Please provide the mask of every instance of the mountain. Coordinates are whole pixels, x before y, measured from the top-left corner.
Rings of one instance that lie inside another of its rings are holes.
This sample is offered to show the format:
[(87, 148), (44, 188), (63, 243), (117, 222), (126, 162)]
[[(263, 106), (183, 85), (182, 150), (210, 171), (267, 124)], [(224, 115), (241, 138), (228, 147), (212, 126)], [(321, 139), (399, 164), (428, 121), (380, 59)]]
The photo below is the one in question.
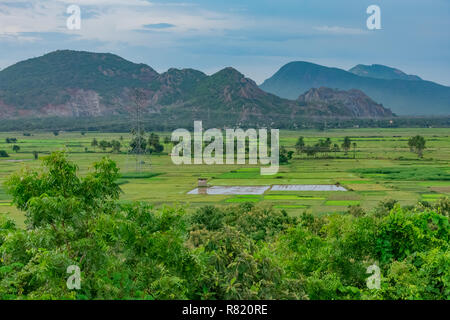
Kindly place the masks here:
[(173, 126), (195, 120), (203, 120), (216, 125), (262, 125), (280, 121), (291, 123), (302, 117), (376, 117), (391, 116), (389, 112), (382, 111), (375, 103), (359, 106), (357, 101), (349, 108), (345, 103), (321, 104), (285, 99), (264, 91), (252, 80), (230, 67), (209, 76), (200, 71), (189, 69), (172, 69), (160, 74), (147, 65), (133, 63), (113, 54), (82, 52), (63, 50), (21, 62), (0, 71), (0, 119), (40, 118), (53, 117), (72, 117), (81, 118), (106, 117), (133, 118), (137, 109), (136, 88), (142, 92), (139, 102), (142, 117)]
[(349, 117), (391, 117), (393, 116), (392, 112), (374, 101), (361, 91), (354, 89), (348, 91), (344, 91), (323, 87), (317, 89), (313, 88), (303, 94), (297, 99), (301, 104), (310, 105), (314, 105), (316, 109), (323, 109)]
[(265, 81), (259, 88), (287, 99), (294, 99), (311, 88), (328, 87), (344, 90), (355, 89), (361, 90), (371, 98), (389, 108), (395, 113), (399, 115), (450, 115), (450, 87), (443, 86), (429, 81), (419, 80), (414, 81), (398, 79), (380, 79), (360, 76), (342, 69), (325, 67), (320, 65), (306, 62), (292, 62), (285, 65), (270, 78)]
[(1, 71), (0, 76), (0, 118), (23, 116), (96, 116), (121, 112), (115, 107), (121, 99), (128, 100), (124, 96), (127, 87), (142, 87), (159, 78), (158, 72), (143, 64), (134, 64), (113, 54), (97, 54), (85, 52), (66, 51), (53, 52), (38, 58), (30, 59), (16, 64)]
[(400, 70), (386, 66), (377, 64), (370, 65), (364, 65), (360, 64), (348, 70), (350, 72), (357, 75), (365, 77), (380, 79), (384, 79), (391, 80), (395, 79), (402, 80), (409, 80), (413, 81), (422, 80), (421, 78), (415, 75), (409, 75)]

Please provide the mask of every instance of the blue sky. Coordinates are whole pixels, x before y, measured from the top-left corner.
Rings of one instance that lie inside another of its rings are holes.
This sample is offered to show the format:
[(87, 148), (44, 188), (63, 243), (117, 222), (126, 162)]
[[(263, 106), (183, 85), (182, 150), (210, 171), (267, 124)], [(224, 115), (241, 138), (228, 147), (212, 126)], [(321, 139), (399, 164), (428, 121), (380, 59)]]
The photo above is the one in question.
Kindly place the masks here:
[[(301, 60), (347, 69), (357, 64), (385, 64), (439, 83), (450, 85), (450, 0), (440, 0), (248, 0), (149, 1), (145, 0), (50, 0), (42, 1), (0, 0), (0, 69), (22, 60), (38, 56), (57, 49), (67, 49), (114, 53), (134, 62), (146, 63), (161, 73), (172, 67), (198, 69), (210, 74), (228, 66), (233, 66), (258, 83), (269, 77), (287, 62)], [(66, 26), (66, 9), (71, 3), (81, 6), (82, 20), (81, 30), (68, 30)], [(366, 8), (373, 4), (380, 6), (382, 30), (368, 30), (366, 26)]]

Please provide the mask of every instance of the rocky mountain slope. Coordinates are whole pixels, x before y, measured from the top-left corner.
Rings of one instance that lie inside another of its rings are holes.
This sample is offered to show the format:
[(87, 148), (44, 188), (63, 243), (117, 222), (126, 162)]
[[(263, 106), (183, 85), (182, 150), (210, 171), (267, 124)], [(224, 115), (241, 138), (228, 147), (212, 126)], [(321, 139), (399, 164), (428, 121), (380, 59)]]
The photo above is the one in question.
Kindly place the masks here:
[(413, 81), (422, 80), (421, 78), (415, 75), (409, 75), (400, 70), (386, 66), (377, 64), (369, 65), (364, 65), (360, 64), (348, 70), (350, 72), (359, 76), (367, 77), (372, 78), (392, 80), (396, 79), (401, 80), (411, 80)]
[(356, 89), (345, 91), (323, 87), (317, 89), (315, 88), (311, 89), (299, 97), (298, 100), (301, 104), (309, 105), (322, 110), (340, 114), (349, 117), (371, 117), (375, 114), (379, 117), (392, 117), (393, 115), (391, 111), (383, 107), (383, 105), (377, 103), (370, 98), (361, 91)]

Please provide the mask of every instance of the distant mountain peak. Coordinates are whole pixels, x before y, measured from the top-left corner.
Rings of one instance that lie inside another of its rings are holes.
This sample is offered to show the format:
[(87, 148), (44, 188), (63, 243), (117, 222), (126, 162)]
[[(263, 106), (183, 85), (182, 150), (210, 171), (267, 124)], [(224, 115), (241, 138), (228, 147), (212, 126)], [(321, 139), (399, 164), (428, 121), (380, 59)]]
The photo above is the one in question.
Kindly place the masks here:
[(401, 80), (405, 80), (418, 81), (423, 79), (415, 75), (409, 75), (402, 71), (398, 69), (378, 64), (367, 65), (359, 64), (348, 71), (352, 73), (360, 76), (373, 78), (380, 79), (395, 80), (393, 79)]
[[(359, 65), (349, 71), (337, 68), (332, 68), (302, 61), (297, 61), (286, 64), (282, 67), (272, 76), (261, 84), (260, 88), (268, 92), (287, 99), (295, 99), (302, 93), (312, 88), (328, 87), (342, 90), (357, 89), (361, 90), (371, 98), (389, 108), (396, 114), (401, 115), (450, 115), (450, 87), (445, 86), (429, 81), (422, 80), (416, 76), (407, 75), (400, 70), (380, 65), (373, 65), (369, 66)], [(357, 74), (364, 72), (364, 76)]]
[(240, 72), (234, 68), (232, 67), (226, 67), (215, 73), (211, 76), (216, 78), (223, 77), (231, 79), (231, 78), (236, 79), (245, 78), (245, 76)]

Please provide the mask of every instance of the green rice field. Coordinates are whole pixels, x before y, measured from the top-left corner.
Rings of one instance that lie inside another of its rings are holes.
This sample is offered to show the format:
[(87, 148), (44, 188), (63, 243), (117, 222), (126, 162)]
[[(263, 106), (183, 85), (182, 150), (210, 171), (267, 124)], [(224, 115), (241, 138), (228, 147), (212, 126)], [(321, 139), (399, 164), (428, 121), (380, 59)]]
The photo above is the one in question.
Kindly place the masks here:
[[(222, 206), (248, 202), (263, 204), (282, 209), (292, 215), (298, 215), (305, 211), (320, 214), (346, 211), (349, 205), (359, 205), (365, 209), (374, 208), (380, 200), (394, 199), (405, 205), (412, 205), (419, 201), (433, 202), (450, 195), (450, 141), (448, 129), (428, 128), (419, 130), (428, 142), (422, 160), (407, 147), (408, 138), (419, 133), (417, 129), (354, 129), (319, 131), (280, 131), (280, 144), (289, 150), (293, 150), (298, 136), (304, 136), (306, 144), (315, 144), (319, 139), (330, 138), (332, 142), (341, 145), (345, 135), (358, 144), (354, 157), (353, 148), (346, 156), (344, 152), (330, 153), (326, 156), (308, 157), (303, 154), (295, 154), (289, 164), (281, 165), (278, 174), (271, 176), (261, 176), (258, 165), (173, 165), (170, 155), (172, 146), (167, 144), (162, 154), (141, 156), (141, 172), (136, 172), (136, 157), (127, 153), (127, 144), (131, 136), (126, 133), (106, 133), (88, 132), (84, 135), (78, 132), (62, 132), (56, 137), (53, 133), (31, 132), (31, 136), (24, 136), (22, 132), (0, 133), (0, 150), (6, 150), (10, 157), (0, 159), (0, 214), (8, 214), (21, 224), (25, 216), (10, 204), (11, 199), (4, 189), (3, 183), (10, 174), (25, 167), (35, 168), (40, 166), (41, 158), (53, 151), (62, 150), (66, 151), (70, 159), (78, 165), (81, 174), (85, 174), (93, 163), (107, 155), (116, 161), (122, 173), (119, 183), (123, 192), (121, 201), (137, 200), (149, 202), (155, 206), (184, 204), (190, 208), (213, 204)], [(327, 185), (341, 184), (348, 192), (330, 191), (272, 191), (268, 189), (263, 195), (212, 195), (187, 193), (197, 187), (197, 179), (207, 177), (209, 186), (267, 186), (288, 184)], [(113, 153), (92, 147), (91, 142), (95, 137), (98, 141), (118, 139), (122, 145), (122, 153)], [(6, 138), (16, 138), (20, 151), (16, 153), (12, 149), (13, 144), (6, 144)], [(39, 160), (34, 160), (33, 151), (39, 152)], [(158, 133), (163, 138), (171, 133)]]

